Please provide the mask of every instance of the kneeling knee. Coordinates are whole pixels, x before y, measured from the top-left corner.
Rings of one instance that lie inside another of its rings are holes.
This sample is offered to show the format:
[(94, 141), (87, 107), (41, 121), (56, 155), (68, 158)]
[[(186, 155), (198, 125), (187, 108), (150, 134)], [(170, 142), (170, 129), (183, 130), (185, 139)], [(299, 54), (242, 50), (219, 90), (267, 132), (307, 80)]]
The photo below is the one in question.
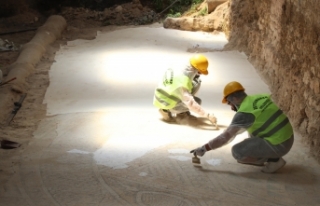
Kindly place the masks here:
[(232, 151), (232, 155), (236, 160), (240, 160), (243, 159), (243, 156), (240, 149), (238, 145), (234, 145), (231, 150)]

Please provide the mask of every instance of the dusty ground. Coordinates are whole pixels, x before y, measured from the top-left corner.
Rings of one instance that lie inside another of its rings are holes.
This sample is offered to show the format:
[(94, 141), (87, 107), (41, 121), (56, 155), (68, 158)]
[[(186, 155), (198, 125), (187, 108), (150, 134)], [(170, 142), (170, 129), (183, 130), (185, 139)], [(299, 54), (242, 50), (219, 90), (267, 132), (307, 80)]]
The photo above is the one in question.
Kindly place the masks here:
[[(52, 128), (58, 127), (53, 131), (58, 133), (57, 139), (53, 135), (32, 141), (33, 134), (39, 123), (46, 115), (46, 105), (42, 103), (49, 84), (48, 72), (54, 60), (55, 54), (67, 41), (78, 39), (94, 39), (97, 30), (113, 30), (117, 27), (101, 27), (101, 21), (96, 21), (86, 17), (74, 19), (66, 17), (68, 26), (60, 39), (50, 46), (35, 70), (28, 79), (27, 96), (21, 109), (9, 126), (1, 125), (1, 138), (5, 138), (22, 143), (22, 148), (15, 150), (0, 150), (0, 157), (5, 161), (0, 161), (0, 183), (5, 186), (0, 188), (0, 194), (4, 194), (5, 202), (10, 202), (14, 205), (21, 200), (21, 205), (39, 205), (44, 202), (48, 205), (71, 205), (75, 202), (67, 204), (68, 199), (77, 200), (84, 205), (106, 205), (111, 202), (115, 205), (129, 205), (133, 200), (139, 205), (158, 205), (151, 203), (159, 202), (168, 205), (195, 205), (242, 205), (246, 204), (261, 205), (317, 205), (320, 201), (316, 194), (319, 189), (319, 172), (316, 165), (306, 155), (305, 150), (297, 139), (293, 153), (286, 157), (289, 163), (278, 175), (269, 176), (259, 172), (259, 168), (240, 166), (232, 160), (229, 147), (216, 153), (208, 154), (206, 158), (221, 157), (224, 161), (220, 168), (213, 168), (208, 165), (198, 170), (191, 165), (174, 159), (168, 161), (167, 154), (167, 148), (159, 148), (145, 158), (136, 160), (131, 163), (129, 170), (115, 170), (97, 165), (92, 162), (90, 157), (76, 153), (70, 156), (58, 154), (58, 150), (62, 147), (68, 152), (75, 146), (86, 145), (83, 149), (95, 148), (97, 143), (91, 143), (89, 148), (84, 139), (79, 138), (79, 143), (70, 145), (63, 144), (64, 134), (63, 129), (64, 125), (72, 124), (73, 118), (67, 118), (57, 115), (42, 124), (50, 123)], [(160, 122), (154, 119), (154, 115), (146, 112), (148, 122), (138, 122), (142, 128), (177, 131), (178, 128)], [(35, 30), (11, 35), (1, 35), (0, 38), (7, 39), (18, 44), (24, 44), (34, 36)], [(2, 66), (12, 63), (17, 57), (19, 52), (1, 52)], [(87, 117), (80, 114), (76, 114), (85, 128), (85, 121), (91, 121)], [(113, 128), (121, 127), (122, 118), (110, 123)], [(193, 139), (198, 131), (190, 127), (188, 139)], [(17, 23), (11, 25), (24, 25), (26, 17), (21, 16)], [(39, 18), (37, 24), (33, 22), (31, 26), (40, 25), (46, 20)], [(171, 148), (187, 147), (186, 144), (174, 144)], [(82, 188), (80, 192), (70, 191), (72, 187)], [(82, 203), (84, 197), (93, 202)], [(59, 163), (56, 169), (54, 164), (50, 165), (50, 161)], [(14, 197), (8, 196), (8, 194), (21, 194)], [(58, 121), (64, 120), (58, 126), (54, 123)], [(8, 158), (13, 154), (17, 159)], [(8, 22), (5, 27), (9, 31), (12, 27), (8, 28)], [(7, 114), (2, 109), (0, 114)], [(124, 111), (123, 118), (127, 115)], [(46, 131), (42, 134), (51, 133)], [(37, 135), (41, 135), (41, 130)]]

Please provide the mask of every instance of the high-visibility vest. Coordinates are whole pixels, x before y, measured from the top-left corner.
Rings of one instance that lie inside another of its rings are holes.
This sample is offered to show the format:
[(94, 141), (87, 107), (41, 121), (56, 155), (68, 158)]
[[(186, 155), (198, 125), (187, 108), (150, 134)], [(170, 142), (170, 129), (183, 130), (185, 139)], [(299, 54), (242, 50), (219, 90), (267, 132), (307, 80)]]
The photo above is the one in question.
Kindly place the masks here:
[(189, 77), (181, 73), (176, 74), (174, 70), (172, 69), (168, 69), (165, 74), (162, 81), (159, 84), (155, 91), (153, 102), (154, 106), (161, 109), (171, 109), (173, 108), (180, 102), (182, 97), (175, 93), (176, 90), (180, 87), (182, 87), (186, 89), (191, 93), (192, 87), (192, 82)]
[(241, 104), (238, 112), (250, 113), (255, 116), (255, 120), (251, 127), (247, 129), (248, 133), (252, 136), (266, 139), (269, 142), (274, 145), (279, 144), (290, 138), (293, 134), (293, 129), (286, 115), (278, 107), (271, 99), (269, 94), (260, 94), (258, 95), (250, 95), (245, 98)]

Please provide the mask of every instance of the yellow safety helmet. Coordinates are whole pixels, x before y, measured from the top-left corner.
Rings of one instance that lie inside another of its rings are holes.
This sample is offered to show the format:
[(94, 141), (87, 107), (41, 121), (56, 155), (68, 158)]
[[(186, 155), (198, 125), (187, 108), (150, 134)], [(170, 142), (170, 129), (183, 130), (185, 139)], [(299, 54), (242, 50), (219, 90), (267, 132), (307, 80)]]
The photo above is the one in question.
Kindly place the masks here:
[(208, 73), (208, 69), (207, 71), (208, 66), (208, 62), (207, 58), (204, 55), (198, 54), (195, 55), (190, 58), (190, 64), (202, 74), (207, 75)]
[(238, 82), (234, 81), (233, 81), (229, 83), (225, 86), (223, 94), (224, 96), (222, 100), (222, 103), (226, 104), (227, 102), (227, 98), (226, 100), (227, 96), (228, 96), (233, 93), (239, 91), (243, 91), (245, 90), (243, 86)]

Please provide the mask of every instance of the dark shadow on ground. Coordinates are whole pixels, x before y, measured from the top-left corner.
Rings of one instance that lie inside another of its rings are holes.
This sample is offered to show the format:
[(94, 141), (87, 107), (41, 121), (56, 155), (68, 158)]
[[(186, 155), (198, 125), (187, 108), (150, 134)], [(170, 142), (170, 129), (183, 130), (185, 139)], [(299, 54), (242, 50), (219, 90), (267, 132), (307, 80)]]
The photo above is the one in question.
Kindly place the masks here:
[(175, 118), (174, 121), (168, 122), (161, 119), (160, 120), (166, 123), (171, 124), (181, 125), (185, 126), (189, 126), (193, 127), (197, 129), (207, 130), (211, 130), (218, 131), (222, 129), (227, 128), (227, 126), (217, 124), (218, 127), (217, 127), (210, 122), (207, 118), (197, 117), (193, 117), (195, 116), (187, 118), (181, 119)]

